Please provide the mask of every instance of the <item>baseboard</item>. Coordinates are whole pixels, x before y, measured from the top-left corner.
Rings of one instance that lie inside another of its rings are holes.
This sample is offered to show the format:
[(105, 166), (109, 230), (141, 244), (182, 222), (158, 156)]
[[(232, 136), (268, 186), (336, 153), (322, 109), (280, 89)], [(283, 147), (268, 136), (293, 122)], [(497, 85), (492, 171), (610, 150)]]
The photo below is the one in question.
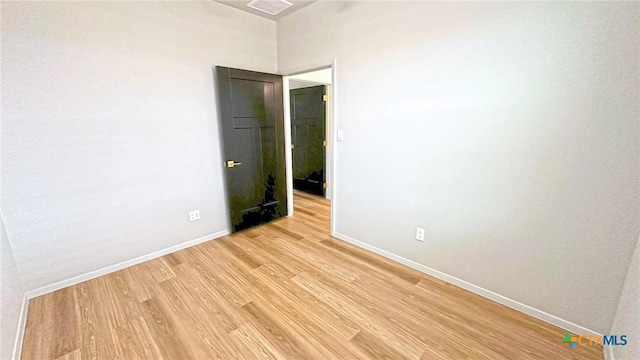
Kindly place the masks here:
[(100, 269), (51, 284), (26, 292), (26, 296), (30, 299), (39, 296), (58, 290), (114, 272), (147, 261), (190, 247), (200, 244), (204, 242), (218, 238), (229, 234), (230, 230), (223, 230), (212, 234), (188, 241), (160, 250), (132, 259)]
[(576, 334), (587, 334), (602, 335), (602, 334), (547, 313), (483, 288), (447, 274), (373, 246), (340, 233), (336, 232), (332, 236), (357, 246), (370, 251), (387, 258), (454, 285), (511, 308)]
[(12, 357), (13, 360), (20, 360), (22, 347), (26, 326), (27, 317), (29, 301), (30, 298), (26, 294), (24, 295), (17, 327), (15, 340)]

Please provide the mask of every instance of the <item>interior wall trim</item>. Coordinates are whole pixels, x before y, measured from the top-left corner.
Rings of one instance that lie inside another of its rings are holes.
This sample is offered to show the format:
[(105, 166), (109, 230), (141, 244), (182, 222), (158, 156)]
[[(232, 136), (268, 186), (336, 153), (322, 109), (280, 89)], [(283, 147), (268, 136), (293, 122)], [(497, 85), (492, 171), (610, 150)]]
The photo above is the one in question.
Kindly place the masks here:
[(20, 313), (18, 323), (13, 351), (12, 358), (14, 360), (19, 360), (21, 357), (21, 353), (24, 336), (26, 327), (28, 308), (29, 300), (30, 298), (25, 294), (24, 294)]

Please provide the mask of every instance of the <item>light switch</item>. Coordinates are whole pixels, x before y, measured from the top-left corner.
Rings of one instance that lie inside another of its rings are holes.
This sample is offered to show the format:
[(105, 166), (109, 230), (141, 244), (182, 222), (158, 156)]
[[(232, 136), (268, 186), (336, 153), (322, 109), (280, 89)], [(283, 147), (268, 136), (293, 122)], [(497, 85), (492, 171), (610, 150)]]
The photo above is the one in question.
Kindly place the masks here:
[(338, 130), (337, 133), (337, 140), (339, 141), (343, 141), (344, 137), (344, 130)]

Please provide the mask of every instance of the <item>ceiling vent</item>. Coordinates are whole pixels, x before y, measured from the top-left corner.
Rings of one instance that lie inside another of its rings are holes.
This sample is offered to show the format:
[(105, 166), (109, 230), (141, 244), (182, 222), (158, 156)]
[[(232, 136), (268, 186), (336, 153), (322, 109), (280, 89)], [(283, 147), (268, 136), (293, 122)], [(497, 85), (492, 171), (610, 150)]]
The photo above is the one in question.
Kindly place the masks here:
[(285, 0), (252, 0), (247, 6), (256, 10), (272, 15), (276, 15), (288, 8), (292, 6), (293, 4)]

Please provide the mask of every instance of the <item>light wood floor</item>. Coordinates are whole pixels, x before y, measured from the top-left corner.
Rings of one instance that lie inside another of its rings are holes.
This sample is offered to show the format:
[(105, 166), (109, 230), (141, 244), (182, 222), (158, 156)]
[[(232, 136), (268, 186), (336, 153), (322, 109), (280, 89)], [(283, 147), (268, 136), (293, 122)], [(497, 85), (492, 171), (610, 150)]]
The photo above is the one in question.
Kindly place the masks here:
[(544, 359), (602, 359), (602, 347), (576, 347), (571, 351), (561, 342), (565, 331), (328, 236), (330, 202), (309, 195), (295, 194), (295, 216), (193, 247), (30, 300), (22, 359), (272, 359)]

